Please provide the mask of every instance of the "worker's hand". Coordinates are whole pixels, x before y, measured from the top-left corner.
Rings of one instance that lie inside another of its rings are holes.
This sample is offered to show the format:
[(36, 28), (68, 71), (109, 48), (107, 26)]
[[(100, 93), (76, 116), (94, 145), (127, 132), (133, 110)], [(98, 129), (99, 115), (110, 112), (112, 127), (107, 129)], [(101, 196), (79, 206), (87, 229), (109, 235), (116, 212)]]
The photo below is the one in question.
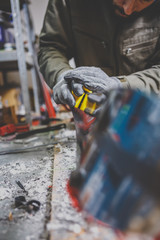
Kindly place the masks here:
[(72, 108), (75, 104), (75, 100), (71, 92), (72, 91), (78, 96), (82, 95), (83, 93), (83, 91), (82, 84), (78, 83), (76, 83), (73, 81), (67, 82), (64, 78), (67, 73), (72, 72), (72, 70), (70, 70), (63, 73), (59, 76), (57, 84), (53, 87), (53, 97), (54, 101), (58, 104), (66, 104), (70, 106)]
[[(102, 105), (105, 101), (110, 90), (121, 87), (121, 82), (115, 77), (110, 77), (103, 71), (99, 68), (95, 67), (79, 67), (67, 73), (64, 77), (67, 83), (74, 81), (74, 83), (79, 83), (86, 87), (88, 89), (92, 91), (93, 91), (93, 93), (88, 95), (88, 99), (89, 101), (94, 103), (96, 102), (99, 106), (92, 114), (92, 115), (97, 116), (100, 112), (102, 108)], [(84, 110), (87, 111), (87, 110), (88, 109)]]
[(103, 71), (99, 68), (95, 67), (80, 67), (76, 68), (70, 72), (67, 73), (64, 77), (67, 82), (70, 82), (74, 80), (75, 83), (79, 83), (83, 85), (87, 88), (95, 93), (102, 93), (106, 94), (111, 90), (117, 88), (121, 86), (121, 82), (115, 77), (110, 77)]

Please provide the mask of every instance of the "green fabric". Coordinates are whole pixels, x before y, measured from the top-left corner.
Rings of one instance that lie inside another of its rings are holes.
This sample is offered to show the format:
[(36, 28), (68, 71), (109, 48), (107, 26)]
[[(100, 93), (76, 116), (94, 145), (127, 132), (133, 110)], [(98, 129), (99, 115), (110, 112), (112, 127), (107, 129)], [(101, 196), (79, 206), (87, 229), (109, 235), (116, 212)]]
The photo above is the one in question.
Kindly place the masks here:
[(63, 72), (71, 68), (68, 62), (73, 57), (77, 66), (94, 66), (99, 67), (103, 70), (110, 76), (119, 76), (124, 75), (127, 82), (122, 83), (125, 88), (134, 88), (150, 92), (152, 91), (159, 95), (160, 75), (160, 16), (159, 12), (160, 6), (160, 1), (157, 1), (145, 10), (126, 19), (115, 16), (111, 0), (49, 0), (49, 2), (42, 30), (40, 36), (40, 48), (38, 56), (40, 69), (46, 81), (51, 88), (56, 84), (58, 76)]

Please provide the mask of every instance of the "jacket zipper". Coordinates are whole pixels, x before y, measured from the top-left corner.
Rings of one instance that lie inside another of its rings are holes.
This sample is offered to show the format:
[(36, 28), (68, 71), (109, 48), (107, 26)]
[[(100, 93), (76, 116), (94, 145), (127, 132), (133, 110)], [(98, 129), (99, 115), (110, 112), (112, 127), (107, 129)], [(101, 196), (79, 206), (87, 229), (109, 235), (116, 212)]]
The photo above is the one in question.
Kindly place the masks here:
[(157, 37), (155, 38), (154, 38), (146, 42), (141, 43), (137, 44), (134, 44), (128, 45), (123, 49), (123, 53), (124, 55), (128, 55), (132, 53), (132, 52), (142, 48), (142, 49), (146, 48), (150, 46), (157, 41), (158, 37)]

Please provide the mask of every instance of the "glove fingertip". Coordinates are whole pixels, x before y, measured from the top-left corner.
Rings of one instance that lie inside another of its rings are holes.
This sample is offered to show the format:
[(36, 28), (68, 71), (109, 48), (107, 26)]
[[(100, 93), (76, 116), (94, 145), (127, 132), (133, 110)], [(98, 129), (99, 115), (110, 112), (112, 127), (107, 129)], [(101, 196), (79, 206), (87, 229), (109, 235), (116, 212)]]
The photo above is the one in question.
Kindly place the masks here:
[(59, 105), (59, 100), (56, 94), (54, 92), (53, 94), (53, 99), (57, 105), (58, 103)]
[(74, 98), (70, 98), (69, 100), (68, 98), (68, 104), (72, 109), (74, 107), (76, 103)]
[(68, 74), (64, 76), (64, 79), (67, 80), (72, 80), (72, 78), (71, 74)]
[(82, 88), (78, 88), (73, 90), (75, 95), (79, 97), (82, 95), (83, 95), (84, 92)]

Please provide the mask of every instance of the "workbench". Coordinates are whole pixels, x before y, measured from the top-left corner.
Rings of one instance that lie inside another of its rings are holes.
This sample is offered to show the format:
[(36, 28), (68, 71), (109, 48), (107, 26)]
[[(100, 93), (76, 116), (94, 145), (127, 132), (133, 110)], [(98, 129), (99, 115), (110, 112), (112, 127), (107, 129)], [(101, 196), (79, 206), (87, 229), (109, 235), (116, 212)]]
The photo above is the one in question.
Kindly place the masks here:
[[(0, 188), (0, 239), (7, 240), (65, 240), (143, 240), (153, 240), (151, 237), (145, 236), (130, 235), (123, 238), (117, 237), (114, 230), (109, 226), (107, 227), (92, 221), (92, 222), (86, 221), (84, 212), (78, 212), (72, 205), (66, 186), (71, 172), (76, 169), (80, 157), (77, 151), (76, 133), (73, 122), (72, 124), (67, 124), (67, 128), (54, 132), (39, 134), (33, 136), (22, 140), (0, 141), (0, 148), (1, 152), (8, 149), (14, 149), (31, 148), (25, 151), (21, 151), (14, 153), (0, 155), (0, 179), (1, 183)], [(23, 209), (15, 208), (15, 197), (22, 195), (25, 196), (27, 200), (35, 199), (40, 201), (41, 205), (39, 211), (30, 214)], [(27, 194), (15, 184), (17, 180), (21, 181), (28, 193)], [(66, 117), (64, 114), (64, 118), (66, 121)]]

